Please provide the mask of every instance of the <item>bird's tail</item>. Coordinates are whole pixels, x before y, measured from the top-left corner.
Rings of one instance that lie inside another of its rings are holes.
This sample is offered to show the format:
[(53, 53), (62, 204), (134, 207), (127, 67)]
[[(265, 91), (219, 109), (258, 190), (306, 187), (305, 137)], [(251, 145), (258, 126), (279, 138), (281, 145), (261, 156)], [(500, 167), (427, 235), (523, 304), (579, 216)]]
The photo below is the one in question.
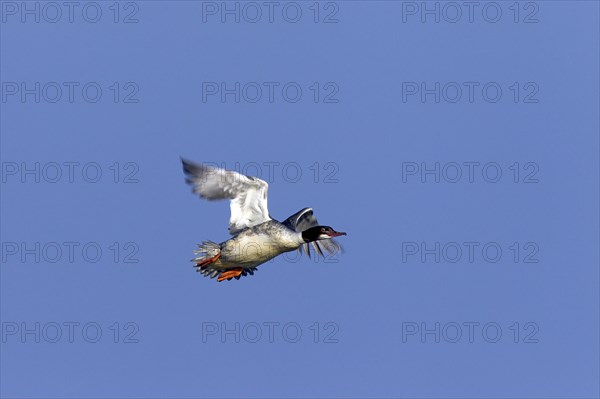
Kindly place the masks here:
[(221, 249), (220, 245), (211, 241), (205, 241), (201, 244), (198, 244), (198, 249), (194, 250), (194, 254), (199, 255), (191, 260), (195, 263), (196, 271), (200, 272), (206, 276), (210, 275), (211, 278), (216, 276), (219, 272), (210, 266), (213, 263), (218, 260), (221, 254)]
[(220, 245), (210, 241), (206, 241), (201, 244), (198, 244), (198, 248), (193, 252), (198, 255), (198, 256), (191, 260), (195, 263), (196, 271), (202, 273), (204, 276), (212, 278), (219, 276), (218, 281), (230, 280), (234, 277), (237, 281), (242, 276), (253, 275), (256, 270), (256, 267), (248, 267), (244, 268), (232, 267), (227, 268), (220, 264), (217, 266), (216, 262), (218, 261), (221, 256), (221, 247)]

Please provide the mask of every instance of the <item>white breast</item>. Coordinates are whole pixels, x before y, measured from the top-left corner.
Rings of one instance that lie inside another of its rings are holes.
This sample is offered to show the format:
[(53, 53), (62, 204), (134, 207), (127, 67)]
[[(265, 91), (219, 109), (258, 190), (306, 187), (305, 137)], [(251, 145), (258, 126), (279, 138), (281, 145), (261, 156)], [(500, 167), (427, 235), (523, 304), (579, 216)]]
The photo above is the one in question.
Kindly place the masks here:
[(223, 261), (234, 264), (241, 267), (255, 266), (265, 262), (289, 250), (288, 248), (279, 241), (274, 240), (272, 236), (264, 234), (258, 234), (254, 235), (242, 235), (234, 238), (228, 241), (222, 251)]

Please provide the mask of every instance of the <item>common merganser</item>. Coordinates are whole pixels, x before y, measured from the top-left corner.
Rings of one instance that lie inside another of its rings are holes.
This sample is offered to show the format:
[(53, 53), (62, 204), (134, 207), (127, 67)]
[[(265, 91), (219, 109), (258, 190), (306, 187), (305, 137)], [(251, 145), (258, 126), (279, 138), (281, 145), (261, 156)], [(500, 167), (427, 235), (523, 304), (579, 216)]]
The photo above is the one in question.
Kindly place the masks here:
[(234, 237), (219, 244), (211, 241), (205, 241), (193, 252), (198, 255), (193, 260), (197, 271), (211, 278), (218, 276), (217, 281), (236, 279), (249, 274), (253, 275), (258, 266), (283, 253), (303, 248), (310, 257), (309, 243), (319, 255), (324, 256), (322, 248), (332, 255), (341, 249), (341, 245), (331, 238), (347, 234), (335, 230), (328, 226), (319, 225), (311, 208), (304, 208), (288, 218), (282, 223), (270, 217), (267, 206), (268, 183), (258, 178), (244, 175), (237, 172), (195, 163), (182, 159), (183, 169), (186, 176), (186, 181), (201, 198), (209, 200), (230, 199), (231, 216), (229, 223), (229, 232)]

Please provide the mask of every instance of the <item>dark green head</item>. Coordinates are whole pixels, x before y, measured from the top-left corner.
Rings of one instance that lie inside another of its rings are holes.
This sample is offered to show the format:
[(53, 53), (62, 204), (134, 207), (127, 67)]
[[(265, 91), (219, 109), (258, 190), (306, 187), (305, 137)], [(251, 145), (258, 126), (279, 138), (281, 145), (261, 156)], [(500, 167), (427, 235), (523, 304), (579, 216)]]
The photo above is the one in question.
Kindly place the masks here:
[(346, 232), (338, 232), (328, 226), (316, 226), (308, 229), (302, 232), (302, 236), (305, 242), (309, 242), (326, 239), (330, 239), (339, 236), (346, 235)]

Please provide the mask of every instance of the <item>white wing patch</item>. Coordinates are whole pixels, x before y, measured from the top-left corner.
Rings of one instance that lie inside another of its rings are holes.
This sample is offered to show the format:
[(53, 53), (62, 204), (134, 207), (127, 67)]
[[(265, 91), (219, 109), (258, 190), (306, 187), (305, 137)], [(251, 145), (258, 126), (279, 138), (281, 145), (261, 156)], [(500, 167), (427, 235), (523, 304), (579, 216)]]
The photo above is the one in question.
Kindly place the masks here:
[(271, 219), (268, 211), (267, 202), (268, 184), (264, 181), (254, 177), (246, 176), (236, 172), (194, 163), (182, 159), (184, 171), (187, 177), (186, 182), (193, 186), (193, 191), (208, 200), (231, 199), (230, 205), (231, 215), (229, 225), (229, 233), (236, 234), (242, 230), (265, 222)]

